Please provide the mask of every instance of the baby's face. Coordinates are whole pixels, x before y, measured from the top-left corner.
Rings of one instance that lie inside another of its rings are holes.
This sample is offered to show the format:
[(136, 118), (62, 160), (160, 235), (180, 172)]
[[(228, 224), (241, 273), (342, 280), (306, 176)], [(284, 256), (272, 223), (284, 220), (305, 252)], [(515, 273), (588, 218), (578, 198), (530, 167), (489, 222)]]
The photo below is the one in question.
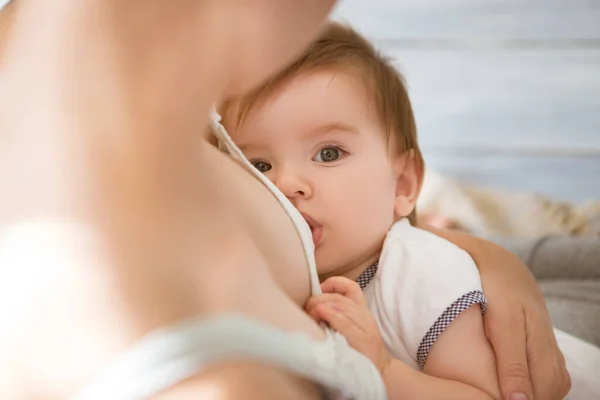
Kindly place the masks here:
[(395, 218), (394, 212), (397, 178), (386, 137), (364, 84), (357, 75), (337, 68), (304, 73), (287, 82), (267, 99), (254, 107), (237, 129), (231, 129), (235, 124), (226, 124), (233, 139), (253, 165), (267, 176), (291, 201), (301, 212), (311, 227), (316, 248), (316, 259), (320, 276), (338, 275), (377, 260), (382, 243)]

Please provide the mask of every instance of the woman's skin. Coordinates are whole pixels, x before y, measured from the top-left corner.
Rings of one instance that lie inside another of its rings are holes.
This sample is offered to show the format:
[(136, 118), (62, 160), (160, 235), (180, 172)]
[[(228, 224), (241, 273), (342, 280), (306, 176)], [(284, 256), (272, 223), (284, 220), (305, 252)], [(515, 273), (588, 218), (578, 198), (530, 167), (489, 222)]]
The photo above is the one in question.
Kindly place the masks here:
[[(239, 166), (204, 140), (209, 107), (225, 96), (247, 90), (290, 59), (317, 33), (332, 1), (261, 1), (249, 7), (245, 1), (179, 1), (65, 0), (59, 1), (27, 0), (20, 3), (9, 45), (5, 50), (0, 95), (5, 105), (2, 117), (9, 145), (0, 159), (3, 189), (0, 211), (2, 231), (12, 223), (31, 218), (67, 218), (93, 227), (99, 236), (97, 258), (63, 265), (22, 264), (0, 282), (3, 304), (20, 305), (8, 315), (7, 328), (0, 333), (9, 351), (0, 363), (8, 378), (0, 387), (0, 398), (66, 398), (144, 333), (189, 317), (234, 312), (243, 314), (285, 330), (306, 332), (319, 340), (325, 334), (300, 308), (310, 294), (305, 257), (295, 228), (272, 194)], [(171, 390), (182, 397), (198, 395), (205, 386), (222, 388), (217, 398), (286, 398), (294, 386), (297, 399), (318, 398), (315, 386), (288, 373), (254, 363), (233, 362), (228, 366), (213, 367)]]
[[(33, 218), (66, 218), (91, 226), (98, 235), (96, 257), (87, 263), (58, 265), (26, 264), (5, 271), (0, 284), (0, 303), (10, 305), (0, 339), (7, 349), (0, 366), (0, 398), (65, 398), (144, 333), (184, 318), (228, 312), (242, 313), (286, 330), (304, 331), (319, 339), (324, 334), (300, 309), (310, 294), (306, 263), (296, 230), (273, 196), (253, 177), (209, 144), (206, 125), (210, 105), (248, 90), (293, 58), (315, 35), (333, 1), (262, 0), (249, 3), (243, 0), (53, 0), (20, 0), (0, 14), (0, 32), (7, 31), (7, 19), (16, 21), (9, 35), (0, 33), (0, 142), (0, 233), (13, 223)], [(537, 399), (559, 399), (568, 387), (568, 375), (551, 332), (546, 325), (544, 303), (525, 269), (502, 250), (482, 247), (480, 240), (447, 232), (435, 232), (466, 248), (481, 267), (484, 287), (491, 301), (499, 305), (485, 317), (491, 340), (497, 352), (504, 394), (519, 390), (531, 396), (528, 367)], [(209, 369), (164, 393), (163, 398), (194, 396), (219, 387), (213, 398), (289, 398), (308, 399), (319, 398), (315, 386), (288, 373), (242, 361)]]

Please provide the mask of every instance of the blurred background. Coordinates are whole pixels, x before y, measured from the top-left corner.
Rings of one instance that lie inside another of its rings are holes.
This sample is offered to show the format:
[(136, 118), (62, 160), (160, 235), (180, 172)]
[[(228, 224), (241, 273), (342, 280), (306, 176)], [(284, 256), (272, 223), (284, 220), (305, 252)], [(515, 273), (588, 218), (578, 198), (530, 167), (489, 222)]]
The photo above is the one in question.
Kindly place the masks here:
[(600, 0), (345, 0), (340, 2), (334, 19), (348, 22), (375, 42), (382, 51), (392, 57), (406, 78), (413, 102), (421, 142), (428, 166), (447, 177), (482, 187), (495, 187), (534, 192), (558, 200), (566, 200), (577, 203), (600, 198)]
[(339, 3), (333, 19), (349, 23), (373, 41), (382, 52), (391, 57), (405, 77), (413, 103), (422, 148), (427, 166), (424, 185), (419, 204), (419, 218), (437, 226), (464, 230), (494, 240), (522, 258), (539, 281), (555, 326), (600, 346), (600, 0), (346, 0)]

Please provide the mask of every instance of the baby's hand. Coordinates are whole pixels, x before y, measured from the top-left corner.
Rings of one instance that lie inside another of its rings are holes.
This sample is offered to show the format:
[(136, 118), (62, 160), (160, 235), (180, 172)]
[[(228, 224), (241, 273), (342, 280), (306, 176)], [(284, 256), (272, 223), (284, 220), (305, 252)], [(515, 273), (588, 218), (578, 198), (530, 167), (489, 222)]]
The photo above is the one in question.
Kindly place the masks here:
[(310, 298), (304, 308), (315, 321), (328, 323), (330, 327), (343, 334), (350, 345), (355, 349), (370, 359), (382, 373), (391, 359), (384, 345), (376, 322), (367, 307), (365, 298), (357, 283), (347, 278), (338, 276), (327, 279), (321, 286), (324, 294)]

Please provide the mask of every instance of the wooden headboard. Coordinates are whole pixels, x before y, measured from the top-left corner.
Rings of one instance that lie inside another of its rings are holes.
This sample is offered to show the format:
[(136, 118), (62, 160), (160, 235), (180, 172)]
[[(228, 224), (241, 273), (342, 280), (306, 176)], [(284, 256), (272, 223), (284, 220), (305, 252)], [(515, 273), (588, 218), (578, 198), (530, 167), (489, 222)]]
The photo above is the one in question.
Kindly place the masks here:
[(417, 120), (420, 140), (428, 166), (443, 174), (475, 185), (537, 192), (554, 198), (578, 202), (588, 199), (600, 199), (600, 1), (570, 0), (346, 0), (340, 2), (333, 19), (348, 22), (373, 41), (386, 54), (394, 59), (407, 80)]

